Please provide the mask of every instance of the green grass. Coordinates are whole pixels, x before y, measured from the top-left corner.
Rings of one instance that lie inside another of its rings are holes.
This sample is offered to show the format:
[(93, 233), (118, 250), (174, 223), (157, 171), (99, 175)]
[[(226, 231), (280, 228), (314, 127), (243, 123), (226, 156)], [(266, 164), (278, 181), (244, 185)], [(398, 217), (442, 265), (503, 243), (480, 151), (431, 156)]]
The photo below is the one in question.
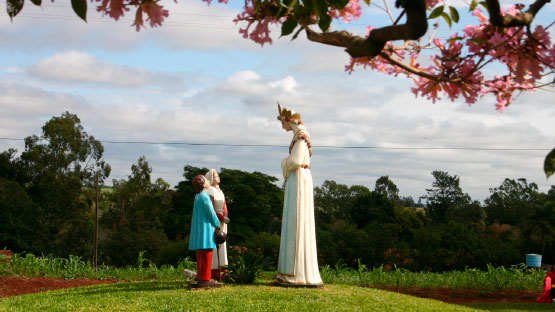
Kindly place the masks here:
[(226, 306), (226, 311), (457, 311), (553, 311), (553, 305), (532, 303), (526, 304), (479, 304), (453, 305), (429, 299), (418, 298), (361, 286), (438, 287), (467, 288), (489, 291), (499, 289), (539, 291), (545, 272), (540, 270), (529, 270), (522, 266), (494, 268), (490, 266), (487, 271), (472, 269), (442, 273), (414, 272), (398, 269), (386, 273), (381, 267), (370, 269), (360, 263), (357, 271), (339, 265), (334, 268), (327, 266), (321, 267), (321, 274), (326, 286), (325, 290), (311, 289), (288, 289), (270, 286), (270, 282), (277, 272), (263, 272), (252, 286), (227, 284), (224, 289), (199, 291), (191, 290), (183, 277), (183, 268), (195, 269), (195, 263), (189, 259), (182, 260), (178, 267), (168, 266), (158, 267), (139, 254), (137, 265), (123, 268), (102, 266), (96, 272), (90, 264), (75, 256), (66, 259), (47, 256), (39, 257), (29, 254), (23, 256), (15, 254), (9, 261), (0, 261), (0, 276), (16, 275), (34, 277), (88, 278), (130, 280), (134, 282), (84, 287), (0, 299), (0, 311), (212, 311)]
[(11, 257), (7, 257), (0, 255), (0, 276), (52, 277), (71, 279), (76, 278), (91, 278), (104, 280), (108, 279), (123, 280), (150, 280), (155, 279), (169, 281), (183, 279), (183, 269), (196, 270), (196, 263), (188, 258), (183, 259), (176, 267), (170, 265), (166, 265), (158, 267), (147, 259), (143, 257), (143, 253), (140, 253), (137, 261), (137, 266), (129, 266), (121, 268), (103, 265), (99, 266), (98, 270), (94, 269), (90, 262), (82, 261), (80, 257), (72, 256), (68, 258), (56, 258), (52, 256), (44, 256), (38, 257), (28, 253), (24, 255), (16, 254)]
[(172, 282), (146, 281), (84, 287), (0, 299), (0, 311), (172, 311), (218, 311), (225, 307), (224, 311), (425, 311), (475, 311), (475, 308), (443, 303), (435, 300), (425, 299), (374, 289), (345, 285), (326, 285), (325, 289), (293, 289), (270, 286), (268, 282), (247, 286), (227, 285), (223, 288), (214, 290), (191, 290), (185, 282)]
[(386, 286), (409, 287), (427, 288), (448, 287), (454, 289), (473, 289), (485, 291), (508, 290), (537, 290), (541, 289), (546, 272), (542, 270), (528, 269), (524, 264), (513, 266), (509, 268), (488, 266), (488, 271), (468, 268), (463, 271), (452, 271), (439, 273), (427, 272), (413, 272), (402, 269), (397, 269), (387, 272), (380, 267), (368, 269), (362, 263), (357, 270), (337, 266), (333, 268), (326, 266), (321, 267), (321, 276), (325, 283), (371, 286)]
[[(536, 291), (541, 289), (546, 272), (542, 270), (528, 270), (524, 264), (513, 266), (509, 268), (488, 266), (487, 271), (468, 268), (463, 271), (452, 271), (440, 273), (426, 272), (413, 272), (402, 269), (396, 269), (392, 271), (385, 271), (380, 267), (369, 269), (363, 264), (359, 264), (357, 271), (340, 265), (333, 267), (325, 265), (320, 268), (321, 275), (325, 284), (334, 284), (372, 286), (389, 286), (425, 288), (446, 287), (454, 289), (466, 288), (485, 291), (508, 290), (529, 290)], [(67, 259), (48, 256), (37, 257), (31, 254), (22, 255), (16, 254), (7, 261), (6, 257), (0, 255), (0, 276), (7, 276), (14, 275), (32, 277), (89, 278), (102, 279), (129, 280), (137, 281), (142, 280), (177, 281), (183, 279), (183, 269), (196, 270), (196, 263), (188, 258), (181, 261), (177, 267), (166, 265), (158, 267), (144, 257), (144, 253), (139, 253), (136, 266), (129, 266), (121, 268), (110, 266), (101, 266), (96, 271), (89, 262), (82, 261), (79, 257), (71, 256)], [(267, 272), (266, 276), (271, 276), (272, 272)]]

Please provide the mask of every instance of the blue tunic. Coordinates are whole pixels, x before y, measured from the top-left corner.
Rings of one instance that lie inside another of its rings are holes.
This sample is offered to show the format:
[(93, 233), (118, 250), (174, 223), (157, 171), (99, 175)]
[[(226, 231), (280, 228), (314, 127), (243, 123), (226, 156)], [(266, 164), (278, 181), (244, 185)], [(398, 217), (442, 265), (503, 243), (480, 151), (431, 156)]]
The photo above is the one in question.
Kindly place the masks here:
[(213, 206), (210, 196), (207, 191), (202, 191), (201, 193), (197, 194), (195, 198), (193, 212), (191, 230), (189, 244), (189, 250), (204, 249), (213, 249), (217, 247), (214, 240), (214, 235), (215, 227), (219, 226), (219, 221), (215, 212)]

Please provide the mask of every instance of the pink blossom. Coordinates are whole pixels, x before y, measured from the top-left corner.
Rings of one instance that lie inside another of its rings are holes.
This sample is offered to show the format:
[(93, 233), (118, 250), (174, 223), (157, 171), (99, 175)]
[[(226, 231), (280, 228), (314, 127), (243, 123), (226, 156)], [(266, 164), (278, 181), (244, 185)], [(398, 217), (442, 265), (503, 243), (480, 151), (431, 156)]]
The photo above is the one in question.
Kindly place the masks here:
[(445, 1), (441, 0), (426, 0), (426, 8), (429, 9), (433, 8), (439, 4), (441, 4)]
[[(228, 2), (228, 0), (218, 0), (219, 3), (223, 3), (227, 4)], [(210, 5), (212, 1), (213, 0), (201, 0), (208, 3), (206, 4), (209, 5)]]
[[(272, 44), (272, 40), (270, 36), (270, 32), (269, 27), (270, 23), (277, 24), (281, 22), (273, 16), (263, 15), (264, 8), (259, 8), (259, 13), (256, 13), (255, 8), (255, 0), (247, 0), (244, 8), (244, 12), (238, 14), (236, 18), (233, 20), (236, 24), (241, 21), (245, 21), (249, 24), (244, 28), (240, 28), (239, 33), (243, 35), (243, 38), (249, 38), (262, 46), (266, 43)], [(254, 24), (254, 29), (249, 33), (250, 27)]]
[(141, 8), (146, 12), (148, 16), (147, 20), (149, 21), (150, 26), (154, 28), (154, 27), (161, 26), (164, 19), (169, 16), (169, 14), (168, 10), (163, 9), (163, 6), (157, 4), (157, 2), (149, 2), (147, 3), (141, 4)]
[(338, 19), (343, 18), (344, 22), (349, 22), (353, 19), (357, 21), (362, 14), (362, 9), (358, 2), (361, 0), (350, 0), (348, 4), (342, 9), (338, 10), (334, 8), (330, 8), (329, 12), (327, 13), (333, 18)]
[(129, 11), (129, 10), (123, 2), (123, 0), (97, 0), (97, 2), (101, 2), (101, 4), (97, 6), (96, 10), (103, 13), (104, 14), (102, 15), (107, 14), (112, 18), (117, 21), (120, 17), (124, 15), (124, 11)]
[[(498, 28), (492, 25), (487, 17), (483, 13), (478, 9), (472, 13), (479, 19), (479, 24), (475, 26), (469, 25), (465, 27), (461, 36), (455, 34), (446, 40), (434, 39), (432, 42), (439, 52), (431, 57), (432, 65), (427, 68), (421, 68), (417, 62), (419, 48), (412, 49), (408, 60), (412, 68), (431, 74), (434, 78), (419, 76), (414, 78), (414, 74), (390, 63), (380, 56), (371, 59), (367, 57), (352, 59), (345, 69), (350, 75), (357, 66), (376, 70), (391, 75), (404, 74), (408, 77), (412, 77), (416, 85), (411, 91), (417, 96), (422, 96), (434, 102), (443, 94), (453, 101), (462, 97), (469, 104), (475, 103), (481, 97), (489, 93), (496, 96), (496, 109), (501, 112), (514, 100), (514, 91), (532, 91), (536, 82), (547, 68), (552, 69), (555, 62), (555, 45), (551, 44), (549, 33), (539, 25), (533, 32), (527, 32), (521, 27)], [(495, 62), (502, 64), (509, 71), (506, 76), (485, 80), (481, 68), (486, 65)], [(382, 52), (394, 56), (400, 60), (406, 62), (404, 53), (400, 50), (392, 50), (389, 42)], [(501, 14), (516, 14), (520, 13), (521, 6), (511, 6)], [(367, 29), (367, 37), (374, 28), (370, 25)], [(426, 2), (434, 6), (439, 3)]]

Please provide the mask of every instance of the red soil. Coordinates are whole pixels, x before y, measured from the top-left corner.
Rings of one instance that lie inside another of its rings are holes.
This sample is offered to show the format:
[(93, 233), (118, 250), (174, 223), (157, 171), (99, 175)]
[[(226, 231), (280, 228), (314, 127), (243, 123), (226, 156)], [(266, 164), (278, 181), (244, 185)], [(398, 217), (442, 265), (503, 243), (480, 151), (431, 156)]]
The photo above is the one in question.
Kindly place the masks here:
[(68, 280), (61, 278), (33, 278), (14, 276), (8, 277), (0, 277), (0, 298), (19, 295), (46, 291), (60, 289), (100, 284), (111, 284), (115, 281), (87, 279), (76, 279)]

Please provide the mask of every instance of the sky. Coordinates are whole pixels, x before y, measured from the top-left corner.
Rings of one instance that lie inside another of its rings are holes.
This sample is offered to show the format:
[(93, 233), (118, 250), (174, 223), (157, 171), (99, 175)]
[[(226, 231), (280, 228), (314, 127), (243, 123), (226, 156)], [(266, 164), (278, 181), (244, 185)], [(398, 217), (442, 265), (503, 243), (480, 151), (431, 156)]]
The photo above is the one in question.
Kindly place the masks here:
[[(546, 179), (543, 169), (544, 156), (555, 146), (555, 95), (552, 89), (523, 94), (503, 113), (496, 112), (494, 96), (487, 96), (470, 106), (462, 101), (439, 100), (435, 103), (416, 97), (409, 89), (414, 86), (411, 80), (360, 69), (349, 75), (343, 70), (350, 58), (342, 49), (309, 42), (302, 35), (292, 42), (290, 37), (279, 38), (279, 29), (273, 28), (273, 44), (262, 47), (241, 37), (238, 26), (232, 22), (243, 2), (231, 0), (229, 6), (214, 2), (209, 6), (199, 0), (164, 1), (164, 6), (170, 10), (170, 16), (161, 28), (146, 28), (137, 33), (131, 25), (134, 12), (129, 12), (117, 22), (102, 16), (89, 4), (88, 23), (78, 19), (67, 2), (47, 0), (40, 8), (27, 1), (21, 13), (11, 22), (5, 11), (5, 2), (0, 4), (0, 139), (0, 152), (15, 147), (20, 153), (25, 147), (21, 139), (34, 134), (39, 135), (46, 121), (67, 111), (77, 115), (87, 133), (104, 142), (104, 158), (113, 168), (107, 184), (113, 179), (125, 179), (139, 158), (144, 155), (152, 168), (152, 179), (161, 178), (173, 186), (183, 179), (183, 166), (236, 169), (250, 172), (258, 171), (281, 179), (280, 160), (287, 156), (291, 133), (285, 133), (277, 119), (277, 100), (283, 106), (298, 111), (311, 134), (314, 153), (311, 163), (315, 187), (328, 180), (347, 185), (364, 185), (372, 190), (378, 177), (386, 175), (397, 185), (401, 196), (412, 196), (416, 201), (433, 185), (432, 171), (440, 170), (459, 177), (462, 190), (476, 200), (483, 200), (506, 179), (524, 178), (537, 184), (544, 193), (555, 183), (555, 178)], [(335, 28), (363, 34), (367, 24), (387, 25), (387, 17), (379, 7), (363, 5), (365, 19), (348, 24), (333, 24)], [(555, 6), (549, 2), (536, 18), (537, 23), (551, 24)], [(269, 146), (244, 146), (114, 143), (110, 142), (190, 143)], [(448, 33), (448, 26), (440, 22), (439, 37)], [(468, 20), (464, 19), (452, 28), (460, 31)], [(462, 1), (447, 1), (453, 5), (464, 11)], [(533, 149), (528, 151), (481, 150), (476, 149)], [(429, 148), (473, 148), (469, 149), (433, 149)], [(353, 146), (374, 148), (340, 148)]]

